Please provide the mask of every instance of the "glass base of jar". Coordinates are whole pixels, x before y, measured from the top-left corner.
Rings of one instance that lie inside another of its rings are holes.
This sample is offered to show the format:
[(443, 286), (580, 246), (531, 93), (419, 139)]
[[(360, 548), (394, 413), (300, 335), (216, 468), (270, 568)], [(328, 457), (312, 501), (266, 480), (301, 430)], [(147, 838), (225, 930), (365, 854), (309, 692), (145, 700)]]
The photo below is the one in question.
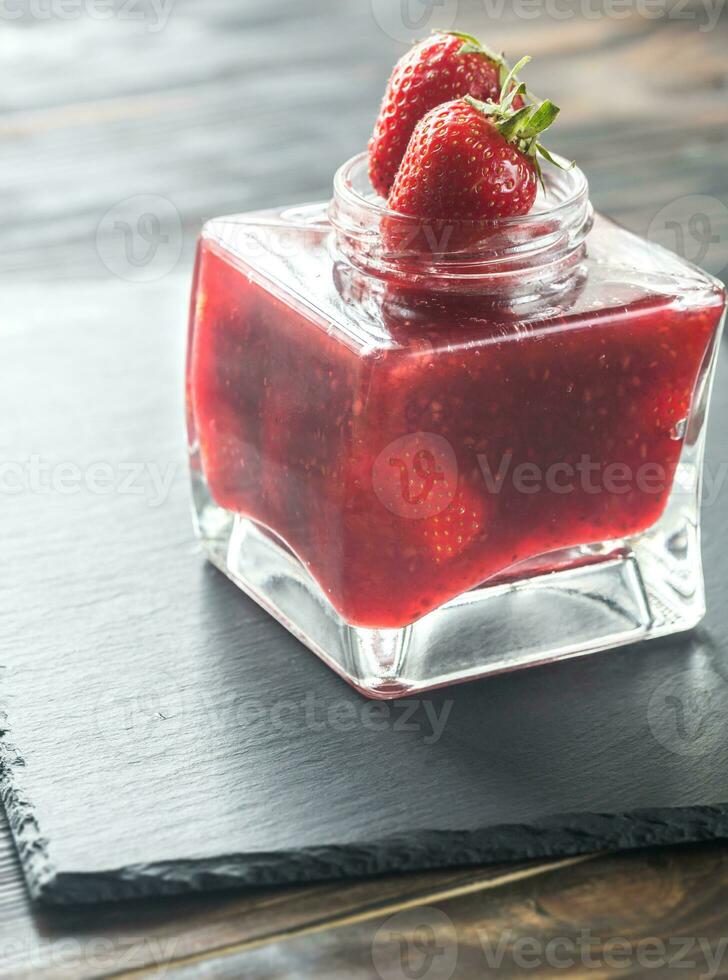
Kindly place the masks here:
[(192, 477), (196, 531), (209, 560), (356, 689), (369, 698), (390, 699), (483, 676), (585, 654), (690, 629), (700, 621), (705, 611), (695, 486), (696, 468), (682, 463), (667, 509), (657, 524), (640, 535), (542, 557), (515, 580), (479, 587), (456, 597), (411, 625), (398, 629), (367, 629), (349, 625), (335, 610), (314, 578), (294, 555), (261, 525), (215, 505), (201, 472), (193, 460)]

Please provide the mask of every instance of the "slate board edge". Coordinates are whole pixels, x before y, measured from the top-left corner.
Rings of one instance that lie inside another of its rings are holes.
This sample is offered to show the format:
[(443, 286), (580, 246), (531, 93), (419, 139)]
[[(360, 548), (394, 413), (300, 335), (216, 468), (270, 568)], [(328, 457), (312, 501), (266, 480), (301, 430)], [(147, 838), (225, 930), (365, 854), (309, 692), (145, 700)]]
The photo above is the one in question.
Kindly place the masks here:
[(105, 901), (220, 889), (299, 883), (478, 864), (554, 858), (608, 850), (628, 850), (640, 847), (699, 842), (728, 838), (728, 803), (696, 807), (643, 809), (617, 815), (589, 813), (558, 815), (530, 823), (493, 826), (469, 832), (421, 831), (366, 844), (321, 846), (276, 853), (235, 854), (216, 858), (130, 865), (97, 873), (58, 872), (51, 859), (48, 841), (44, 838), (30, 802), (25, 797), (21, 784), (25, 761), (8, 739), (9, 731), (6, 717), (0, 712), (0, 792), (32, 899), (50, 905)]
[(34, 808), (23, 791), (21, 774), (25, 767), (25, 761), (12, 741), (11, 729), (6, 711), (0, 708), (0, 802), (4, 807), (31, 896), (39, 899), (47, 888), (52, 889), (57, 879), (56, 872), (48, 854), (48, 843), (43, 837), (35, 815)]
[(271, 854), (236, 855), (201, 861), (178, 861), (148, 865), (134, 865), (95, 875), (63, 873), (46, 880), (33, 897), (50, 904), (111, 900), (227, 888), (280, 885), (453, 867), (563, 857), (600, 851), (626, 850), (651, 846), (697, 842), (728, 838), (728, 804), (720, 806), (636, 811), (622, 815), (585, 814), (560, 816), (528, 825), (506, 825), (469, 832), (425, 831), (362, 845), (348, 846), (332, 845)]

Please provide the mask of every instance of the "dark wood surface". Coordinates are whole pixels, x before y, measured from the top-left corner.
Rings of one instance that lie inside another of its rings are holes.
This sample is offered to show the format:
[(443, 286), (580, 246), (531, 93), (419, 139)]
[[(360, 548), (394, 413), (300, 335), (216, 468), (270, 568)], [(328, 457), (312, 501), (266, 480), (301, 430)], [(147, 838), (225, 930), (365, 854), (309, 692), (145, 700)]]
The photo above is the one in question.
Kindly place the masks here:
[[(5, 153), (2, 231), (4, 349), (15, 353), (2, 415), (17, 445), (83, 464), (98, 456), (103, 411), (86, 418), (87, 398), (122, 377), (128, 396), (154, 417), (179, 399), (177, 380), (185, 283), (198, 222), (215, 213), (328, 195), (333, 167), (363, 145), (388, 67), (403, 48), (375, 23), (369, 3), (178, 3), (162, 31), (123, 19), (2, 24), (8, 65), (0, 125)], [(171, 958), (190, 971), (217, 976), (375, 976), (371, 946), (380, 923), (410, 898), (446, 910), (458, 929), (458, 976), (476, 976), (477, 927), (539, 938), (567, 935), (585, 922), (599, 938), (694, 935), (716, 945), (726, 928), (720, 914), (727, 874), (723, 847), (603, 858), (510, 881), (511, 868), (443, 872), (216, 898), (124, 905), (101, 911), (29, 912), (8, 838), (0, 857), (1, 975), (98, 976)], [(703, 263), (718, 274), (726, 265), (726, 25), (700, 32), (703, 7), (686, 8), (697, 20), (660, 18), (520, 19), (511, 13), (487, 30), (482, 3), (460, 3), (456, 27), (485, 33), (512, 53), (534, 53), (533, 85), (563, 104), (558, 146), (589, 172), (595, 204), (641, 233), (669, 234), (663, 210), (699, 193), (714, 236)], [(83, 722), (89, 690), (113, 713), (119, 686), (94, 687), (118, 658), (119, 642), (168, 607), (148, 560), (149, 540), (162, 556), (170, 535), (150, 519), (148, 540), (135, 539), (136, 567), (118, 568), (116, 544), (140, 513), (138, 498), (113, 496), (120, 524), (98, 535), (107, 502), (52, 494), (21, 517), (16, 502), (3, 500), (4, 540), (10, 547), (3, 592), (0, 689), (6, 710), (13, 711), (13, 667), (18, 664), (42, 681), (65, 678), (63, 653), (77, 655), (76, 624), (83, 625), (87, 674), (72, 690), (49, 687), (18, 727), (42, 731), (45, 745), (60, 750), (45, 809), (60, 832), (69, 829), (63, 805), (86, 774), (90, 819), (103, 819), (94, 802), (93, 772), (79, 755), (73, 734)], [(697, 744), (707, 733), (723, 751), (722, 733), (709, 692), (722, 693), (722, 649), (710, 630), (724, 616), (723, 529), (717, 510), (706, 512), (711, 617), (690, 643), (631, 650), (583, 662), (576, 673), (588, 687), (623, 670), (638, 706), (667, 658), (685, 673)], [(573, 696), (580, 753), (558, 757), (604, 810), (615, 809), (609, 762), (624, 716), (606, 717), (596, 728)], [(163, 195), (181, 218), (158, 205), (170, 242), (141, 272), (114, 249), (114, 221), (138, 218), (129, 197)], [(696, 744), (687, 756), (678, 731), (670, 749), (651, 734), (643, 712), (636, 758), (650, 739), (672, 766), (668, 802), (677, 802), (721, 767), (721, 754)], [(185, 523), (175, 521), (172, 552), (180, 568), (196, 567), (200, 592), (242, 609), (240, 597), (198, 565)], [(101, 445), (107, 461), (135, 463), (150, 434), (131, 409)], [(526, 791), (548, 794), (557, 773), (542, 773), (522, 740), (510, 801), (516, 813)], [(105, 764), (99, 784), (128, 790), (129, 740), (112, 727)], [(153, 381), (123, 361), (122, 322), (147, 357), (168, 340)], [(175, 461), (181, 424), (169, 423), (152, 458)], [(63, 337), (87, 331), (89, 358), (76, 364)], [(711, 458), (726, 461), (724, 425), (713, 424)], [(123, 276), (167, 275), (159, 282), (138, 286), (109, 274), (108, 265)], [(170, 629), (155, 639), (168, 660), (176, 651), (176, 633)], [(494, 878), (489, 887), (445, 900), (441, 893)], [(185, 775), (195, 755), (183, 751), (167, 765)], [(300, 649), (323, 686), (339, 683)], [(179, 810), (179, 839), (190, 839), (184, 797)], [(95, 569), (94, 597), (88, 594), (79, 570)], [(68, 527), (94, 549), (68, 548)], [(77, 939), (64, 967), (57, 961), (68, 937)], [(554, 753), (564, 737), (557, 720), (549, 736)], [(65, 855), (72, 863), (94, 857), (80, 848)], [(111, 941), (108, 961), (90, 939)], [(149, 846), (142, 833), (132, 843), (138, 854)], [(58, 370), (50, 380), (39, 368), (52, 362)], [(74, 432), (68, 430), (68, 406), (76, 407)], [(172, 497), (180, 499), (184, 484), (173, 481)], [(118, 827), (132, 824), (133, 802)], [(654, 776), (643, 787), (648, 798), (656, 789)], [(173, 616), (195, 613), (172, 605)]]

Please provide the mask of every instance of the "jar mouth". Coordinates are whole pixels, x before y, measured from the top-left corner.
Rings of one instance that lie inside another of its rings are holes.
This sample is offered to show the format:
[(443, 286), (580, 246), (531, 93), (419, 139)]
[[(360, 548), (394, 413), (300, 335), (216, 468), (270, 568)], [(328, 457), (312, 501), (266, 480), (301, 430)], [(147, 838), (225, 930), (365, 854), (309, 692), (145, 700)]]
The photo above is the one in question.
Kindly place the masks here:
[[(360, 153), (343, 164), (334, 175), (334, 195), (329, 211), (338, 250), (356, 265), (372, 272), (410, 277), (418, 271), (462, 278), (511, 273), (515, 270), (559, 263), (580, 248), (593, 223), (593, 213), (589, 200), (588, 180), (577, 166), (563, 170), (546, 163), (543, 170), (544, 189), (540, 188), (533, 209), (525, 216), (490, 219), (420, 219), (391, 210), (372, 188), (369, 178), (367, 153)], [(569, 161), (554, 156), (565, 168)]]

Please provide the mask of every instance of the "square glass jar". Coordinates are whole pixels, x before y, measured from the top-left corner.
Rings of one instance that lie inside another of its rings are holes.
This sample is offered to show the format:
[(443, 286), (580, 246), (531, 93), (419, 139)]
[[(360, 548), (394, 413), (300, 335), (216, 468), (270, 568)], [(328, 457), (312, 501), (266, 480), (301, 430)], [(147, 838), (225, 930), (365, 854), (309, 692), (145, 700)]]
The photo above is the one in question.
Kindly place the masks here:
[(523, 219), (429, 224), (389, 212), (369, 188), (363, 154), (344, 165), (336, 176), (333, 202), (215, 219), (202, 230), (193, 289), (187, 375), (189, 446), (196, 530), (209, 559), (343, 677), (369, 697), (388, 698), (510, 669), (572, 656), (692, 628), (705, 613), (699, 535), (700, 492), (706, 413), (725, 303), (722, 285), (687, 262), (592, 213), (584, 174), (551, 170), (535, 210)]

